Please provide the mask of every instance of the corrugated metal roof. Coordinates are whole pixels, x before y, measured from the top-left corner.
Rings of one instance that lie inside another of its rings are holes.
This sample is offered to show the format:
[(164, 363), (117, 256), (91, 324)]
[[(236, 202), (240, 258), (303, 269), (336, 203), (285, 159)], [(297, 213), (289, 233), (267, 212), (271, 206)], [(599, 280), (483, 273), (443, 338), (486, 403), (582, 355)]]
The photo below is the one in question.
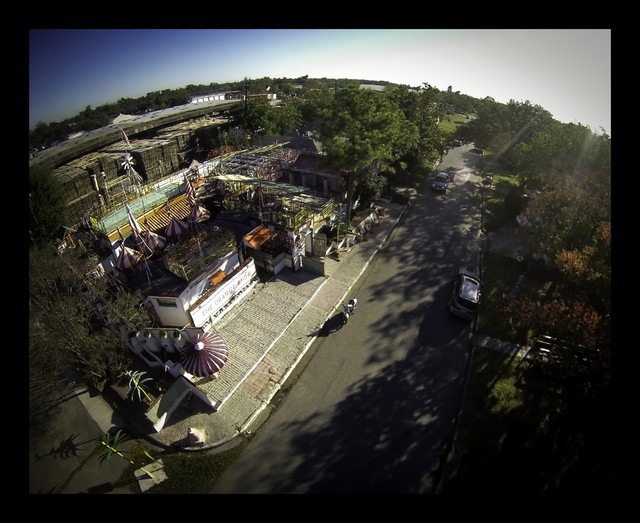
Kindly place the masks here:
[[(136, 218), (142, 228), (154, 232), (164, 233), (165, 228), (169, 225), (172, 216), (182, 220), (188, 221), (190, 215), (191, 209), (184, 194), (178, 196), (169, 200), (169, 209), (171, 214), (168, 213), (166, 203), (156, 207), (143, 216), (136, 216)], [(128, 223), (120, 227), (120, 231), (125, 238), (131, 233), (131, 229)], [(119, 237), (117, 231), (114, 231), (109, 234), (109, 239), (113, 244)]]
[(239, 182), (248, 185), (263, 187), (263, 190), (268, 190), (285, 194), (300, 194), (310, 191), (307, 187), (291, 185), (286, 183), (282, 183), (266, 180), (261, 178), (257, 178), (236, 174), (222, 174), (215, 177), (221, 180), (231, 182)]

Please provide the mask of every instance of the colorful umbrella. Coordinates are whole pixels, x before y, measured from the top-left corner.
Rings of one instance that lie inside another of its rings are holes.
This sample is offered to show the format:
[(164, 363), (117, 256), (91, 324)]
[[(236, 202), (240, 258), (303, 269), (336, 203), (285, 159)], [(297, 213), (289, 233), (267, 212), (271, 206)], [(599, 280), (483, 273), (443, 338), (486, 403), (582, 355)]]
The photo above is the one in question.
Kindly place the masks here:
[(178, 236), (189, 229), (189, 224), (182, 220), (172, 217), (171, 221), (165, 230), (165, 235), (168, 237), (173, 237)]
[(143, 231), (140, 235), (141, 240), (137, 247), (146, 255), (150, 255), (163, 249), (166, 245), (166, 238), (154, 232), (150, 231)]
[(134, 268), (140, 261), (142, 257), (141, 253), (129, 247), (121, 246), (121, 251), (117, 259), (116, 265), (120, 270), (130, 269)]
[(185, 344), (180, 353), (181, 363), (184, 369), (191, 374), (200, 377), (207, 377), (213, 375), (221, 369), (228, 359), (228, 350), (226, 344), (220, 335), (216, 333), (211, 332), (207, 333), (199, 333), (195, 337), (191, 336)]

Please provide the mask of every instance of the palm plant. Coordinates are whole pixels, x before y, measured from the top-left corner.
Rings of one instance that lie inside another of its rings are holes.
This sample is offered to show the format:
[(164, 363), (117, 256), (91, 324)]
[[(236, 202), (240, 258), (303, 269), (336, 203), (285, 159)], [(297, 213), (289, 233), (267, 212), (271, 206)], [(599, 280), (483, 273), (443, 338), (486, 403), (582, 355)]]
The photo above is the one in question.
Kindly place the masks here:
[[(131, 464), (135, 465), (134, 461), (124, 455), (117, 447), (131, 438), (120, 428), (115, 434), (106, 434), (100, 438), (103, 449), (103, 453), (98, 456), (98, 460), (101, 465), (109, 460), (110, 457), (114, 454), (127, 461)], [(142, 471), (149, 475), (149, 477), (153, 477), (152, 473), (141, 466)], [(145, 455), (153, 461), (156, 461), (149, 453), (145, 451)]]
[(137, 395), (138, 400), (142, 402), (142, 393), (146, 397), (149, 402), (152, 402), (152, 399), (144, 388), (144, 384), (152, 381), (152, 377), (143, 377), (147, 373), (144, 371), (133, 371), (129, 370), (126, 374), (129, 378), (129, 384), (128, 382), (129, 389), (128, 394), (132, 399)]

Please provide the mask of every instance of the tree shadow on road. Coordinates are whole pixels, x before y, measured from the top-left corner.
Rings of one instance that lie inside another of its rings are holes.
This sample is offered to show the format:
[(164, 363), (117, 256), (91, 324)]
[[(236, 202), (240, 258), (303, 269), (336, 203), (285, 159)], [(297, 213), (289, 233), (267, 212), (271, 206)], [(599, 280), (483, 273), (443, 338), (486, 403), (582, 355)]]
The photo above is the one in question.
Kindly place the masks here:
[(92, 439), (82, 442), (77, 442), (73, 441), (80, 435), (76, 434), (72, 434), (72, 435), (60, 441), (59, 445), (51, 449), (48, 453), (41, 455), (36, 454), (36, 460), (38, 461), (48, 456), (50, 456), (55, 459), (60, 458), (64, 460), (69, 458), (78, 456), (78, 452), (82, 450), (82, 446), (88, 443), (95, 442), (99, 439), (97, 438)]

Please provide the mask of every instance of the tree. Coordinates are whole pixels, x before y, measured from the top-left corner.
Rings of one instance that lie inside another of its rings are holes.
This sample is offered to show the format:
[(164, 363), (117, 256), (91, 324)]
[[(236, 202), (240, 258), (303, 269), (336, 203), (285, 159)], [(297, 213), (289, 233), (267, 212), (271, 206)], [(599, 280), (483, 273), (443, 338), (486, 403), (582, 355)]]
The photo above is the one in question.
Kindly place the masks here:
[(592, 246), (598, 239), (602, 226), (611, 223), (611, 194), (610, 179), (607, 173), (582, 171), (577, 173), (555, 171), (547, 173), (544, 177), (541, 191), (536, 192), (526, 208), (527, 217), (532, 224), (532, 245), (534, 252), (544, 253), (554, 260), (561, 251), (581, 250), (588, 246)]
[(66, 222), (66, 211), (64, 189), (62, 185), (46, 167), (38, 166), (31, 168), (29, 174), (29, 224), (30, 242), (41, 245), (55, 239), (60, 229)]
[(246, 105), (239, 105), (235, 107), (230, 111), (232, 119), (232, 126), (236, 126), (244, 130), (245, 138), (249, 138), (254, 134), (258, 132), (267, 133), (275, 133), (275, 126), (273, 119), (272, 108), (266, 99), (262, 98), (255, 98), (247, 101)]
[[(132, 465), (137, 466), (135, 461), (132, 458), (134, 457), (132, 452), (127, 452), (131, 457), (126, 457), (123, 451), (119, 450), (119, 446), (131, 440), (130, 436), (121, 429), (120, 429), (114, 434), (106, 433), (100, 437), (101, 452), (98, 457), (98, 462), (102, 465), (108, 462), (111, 456), (115, 455), (127, 461)], [(142, 461), (139, 468), (150, 477), (153, 478), (153, 473), (144, 468), (146, 462)], [(152, 461), (156, 461), (145, 449), (144, 455)]]
[(271, 116), (275, 129), (275, 133), (281, 135), (286, 135), (290, 134), (301, 125), (303, 121), (300, 113), (297, 109), (294, 104), (288, 103), (283, 103), (276, 107), (270, 106), (271, 112)]
[(130, 366), (132, 355), (129, 349), (129, 336), (148, 321), (145, 311), (139, 309), (140, 298), (122, 289), (117, 282), (109, 277), (93, 277), (89, 275), (97, 264), (97, 259), (77, 249), (59, 255), (52, 245), (30, 248), (29, 257), (29, 391), (30, 412), (36, 413), (60, 388), (64, 382), (67, 371), (72, 371), (81, 381), (99, 388), (105, 382), (117, 380)]
[(374, 173), (378, 174), (416, 143), (418, 134), (416, 126), (407, 120), (398, 106), (387, 97), (376, 91), (351, 87), (338, 90), (334, 97), (334, 102), (326, 114), (320, 129), (320, 138), (325, 156), (322, 163), (340, 169), (346, 176), (346, 186), (347, 219), (350, 219), (354, 194), (360, 181)]
[(592, 301), (600, 304), (601, 310), (606, 313), (610, 313), (611, 293), (611, 223), (602, 223), (597, 229), (592, 239), (592, 244), (580, 248), (569, 250), (561, 250), (556, 257), (556, 264), (561, 272), (575, 287), (579, 289)]
[(414, 164), (420, 161), (431, 166), (443, 155), (448, 146), (449, 138), (440, 128), (438, 124), (444, 113), (439, 103), (440, 95), (439, 90), (426, 84), (416, 91), (410, 90), (405, 86), (399, 86), (388, 89), (384, 92), (392, 101), (398, 105), (403, 112), (405, 117), (417, 127), (419, 139), (413, 148), (408, 148), (408, 152), (411, 157), (409, 163)]
[(153, 402), (146, 389), (148, 383), (152, 382), (152, 377), (145, 377), (146, 373), (145, 371), (136, 371), (130, 370), (125, 373), (129, 378), (128, 389), (128, 395), (132, 400), (137, 396), (138, 401), (142, 401), (143, 395), (149, 402)]
[(579, 300), (568, 301), (559, 299), (538, 302), (524, 297), (506, 301), (497, 312), (508, 316), (515, 324), (527, 326), (532, 337), (547, 336), (557, 339), (570, 342), (582, 351), (577, 358), (577, 353), (560, 353), (561, 362), (567, 375), (574, 372), (587, 373), (594, 370), (598, 373), (590, 377), (606, 384), (610, 377), (610, 323), (606, 317), (584, 302)]
[(311, 123), (317, 118), (330, 108), (333, 101), (334, 89), (323, 89), (321, 90), (302, 91), (292, 101), (295, 106), (298, 110), (304, 122)]

